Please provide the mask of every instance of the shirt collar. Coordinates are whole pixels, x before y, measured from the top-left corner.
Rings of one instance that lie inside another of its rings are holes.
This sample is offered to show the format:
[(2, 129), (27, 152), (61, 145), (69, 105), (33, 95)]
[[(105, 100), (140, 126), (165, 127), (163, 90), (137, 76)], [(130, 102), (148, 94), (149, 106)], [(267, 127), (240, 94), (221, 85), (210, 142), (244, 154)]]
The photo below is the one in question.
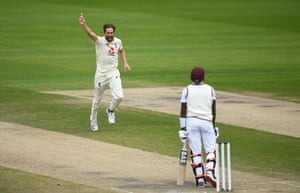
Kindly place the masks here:
[(192, 82), (192, 85), (203, 85), (204, 83), (204, 81), (202, 81), (198, 84), (197, 84), (194, 82)]

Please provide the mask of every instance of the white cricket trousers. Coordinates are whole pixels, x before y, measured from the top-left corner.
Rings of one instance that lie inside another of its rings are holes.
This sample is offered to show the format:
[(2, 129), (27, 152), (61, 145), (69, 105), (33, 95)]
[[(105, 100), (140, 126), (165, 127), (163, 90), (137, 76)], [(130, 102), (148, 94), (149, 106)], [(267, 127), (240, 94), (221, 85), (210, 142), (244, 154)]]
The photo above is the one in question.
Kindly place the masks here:
[[(202, 148), (203, 146), (206, 154), (206, 159), (210, 159), (215, 157), (214, 151), (215, 151), (216, 142), (216, 138), (212, 122), (196, 118), (187, 118), (186, 123), (186, 127), (189, 134), (188, 137), (189, 147), (190, 147), (193, 154), (201, 154), (202, 156)], [(195, 161), (202, 164), (202, 160), (197, 160)], [(197, 159), (201, 159), (200, 157)]]
[[(216, 138), (215, 133), (212, 122), (196, 118), (187, 118), (186, 123), (186, 128), (189, 134), (188, 136), (189, 144), (189, 145), (194, 156), (192, 156), (192, 160), (194, 164), (199, 164), (205, 162), (203, 159), (202, 150), (203, 146), (206, 154), (206, 160), (214, 160), (216, 155), (215, 153), (216, 145)], [(194, 173), (196, 177), (200, 175), (200, 176), (207, 172), (209, 168), (214, 168), (214, 166), (213, 162), (208, 162), (205, 166), (205, 171), (203, 171), (202, 167), (198, 167), (194, 169)]]
[(116, 109), (119, 105), (121, 101), (124, 97), (122, 86), (122, 82), (119, 73), (117, 73), (111, 77), (109, 77), (109, 79), (102, 82), (102, 84), (100, 83), (95, 84), (94, 96), (92, 104), (90, 120), (96, 120), (97, 118), (97, 113), (104, 94), (106, 88), (109, 86), (112, 95), (112, 99), (109, 108), (110, 110), (115, 111)]

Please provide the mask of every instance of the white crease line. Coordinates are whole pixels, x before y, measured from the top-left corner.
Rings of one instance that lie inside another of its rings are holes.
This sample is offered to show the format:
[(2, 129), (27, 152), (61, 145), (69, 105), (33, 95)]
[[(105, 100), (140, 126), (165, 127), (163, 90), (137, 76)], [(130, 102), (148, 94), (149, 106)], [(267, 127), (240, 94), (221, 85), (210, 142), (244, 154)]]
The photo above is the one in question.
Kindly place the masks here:
[(300, 188), (300, 186), (298, 185), (292, 184), (285, 182), (277, 181), (279, 182), (249, 182), (246, 184), (271, 184), (269, 183), (276, 184), (282, 184), (295, 187)]
[(288, 183), (282, 182), (273, 182), (275, 183), (282, 184), (290, 186), (294, 186), (295, 187), (300, 188), (300, 186), (298, 185)]
[(119, 191), (127, 193), (133, 193), (133, 192), (125, 190), (115, 187), (111, 187), (112, 190)]

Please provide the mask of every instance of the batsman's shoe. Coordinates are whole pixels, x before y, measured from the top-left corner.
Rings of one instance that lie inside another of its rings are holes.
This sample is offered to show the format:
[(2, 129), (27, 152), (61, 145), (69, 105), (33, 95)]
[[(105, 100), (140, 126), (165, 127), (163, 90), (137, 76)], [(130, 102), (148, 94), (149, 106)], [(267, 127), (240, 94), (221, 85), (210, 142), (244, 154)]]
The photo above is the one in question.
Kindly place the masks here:
[(212, 185), (214, 187), (216, 187), (216, 179), (212, 172), (210, 172), (206, 175), (205, 176), (206, 181)]
[(114, 111), (109, 110), (111, 109), (106, 109), (106, 112), (108, 116), (108, 120), (109, 124), (115, 124), (116, 120), (115, 122), (115, 115)]
[(197, 187), (201, 188), (205, 188), (206, 186), (206, 184), (204, 180), (199, 180), (197, 186)]
[(99, 131), (99, 126), (98, 128), (97, 120), (91, 120), (90, 122), (91, 130), (95, 132), (98, 131)]

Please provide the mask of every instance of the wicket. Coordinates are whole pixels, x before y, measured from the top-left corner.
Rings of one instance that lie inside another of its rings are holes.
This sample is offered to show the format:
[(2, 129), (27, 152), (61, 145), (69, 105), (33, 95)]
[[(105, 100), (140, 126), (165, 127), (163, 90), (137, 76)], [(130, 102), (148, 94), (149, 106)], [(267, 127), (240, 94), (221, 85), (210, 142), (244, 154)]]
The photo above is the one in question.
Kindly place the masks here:
[[(220, 192), (220, 185), (222, 188), (222, 192), (230, 192), (232, 191), (231, 172), (231, 167), (230, 146), (230, 142), (218, 142), (216, 145), (216, 165), (215, 169), (216, 173), (216, 191), (219, 192)], [(227, 170), (227, 180), (228, 182), (226, 184), (226, 179), (225, 174)], [(225, 157), (227, 158), (227, 167), (225, 164)], [(220, 172), (221, 170), (222, 177), (220, 180)], [(225, 145), (226, 147), (226, 151), (227, 155), (225, 156)], [(219, 151), (221, 147), (221, 152), (219, 152)], [(220, 164), (220, 160), (221, 162), (221, 167)], [(221, 157), (221, 161), (220, 159)], [(227, 188), (226, 186), (227, 184)]]

